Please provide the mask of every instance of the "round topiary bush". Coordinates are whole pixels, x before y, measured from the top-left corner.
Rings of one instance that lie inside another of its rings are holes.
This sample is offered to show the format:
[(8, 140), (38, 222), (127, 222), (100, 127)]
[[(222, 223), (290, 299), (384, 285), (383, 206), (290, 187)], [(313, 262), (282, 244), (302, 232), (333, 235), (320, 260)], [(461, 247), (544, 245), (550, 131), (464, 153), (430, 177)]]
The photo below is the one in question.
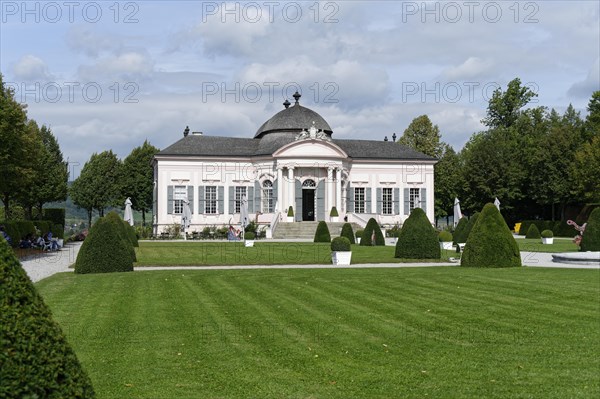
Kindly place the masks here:
[(244, 235), (244, 239), (247, 240), (253, 240), (255, 239), (255, 235), (254, 233), (250, 231), (251, 232), (245, 232)]
[(330, 246), (332, 251), (351, 251), (351, 245), (350, 241), (347, 237), (341, 236), (333, 239)]
[(544, 238), (552, 238), (554, 235), (552, 231), (553, 230), (543, 230), (541, 233), (541, 237)]
[(468, 221), (466, 217), (462, 217), (459, 221), (455, 229), (453, 236), (454, 239), (453, 244), (456, 245), (459, 243), (465, 243), (466, 241), (466, 236), (464, 236), (464, 232), (468, 223)]
[(513, 267), (517, 267), (521, 266), (521, 259), (518, 245), (513, 236), (504, 219), (494, 204), (488, 203), (484, 207), (467, 241), (461, 260), (461, 266), (470, 267), (486, 267), (490, 268)]
[[(360, 245), (363, 246), (373, 246), (371, 245), (380, 246), (385, 246), (385, 239), (377, 221), (373, 218), (370, 218), (362, 234)], [(373, 243), (373, 235), (375, 239)]]
[(452, 242), (453, 240), (453, 234), (448, 231), (442, 231), (438, 234), (438, 238), (440, 242)]
[(364, 233), (364, 229), (357, 229), (357, 231), (355, 233), (355, 237), (358, 239), (362, 239), (362, 237)]
[(600, 208), (597, 208), (592, 211), (590, 215), (582, 238), (581, 245), (581, 251), (600, 251)]
[(60, 327), (52, 318), (51, 312), (44, 302), (4, 239), (0, 238), (0, 280), (2, 284), (0, 291), (0, 340), (2, 347), (0, 351), (0, 398), (94, 398), (95, 394), (90, 379), (81, 366), (74, 352), (68, 343)]
[(349, 223), (345, 223), (342, 228), (340, 236), (345, 237), (349, 240), (351, 244), (355, 244), (355, 241), (353, 229), (351, 224)]
[(82, 245), (78, 254), (75, 265), (75, 273), (97, 273), (118, 272), (133, 271), (133, 261), (131, 255), (131, 251), (133, 248), (128, 241), (122, 239), (118, 230), (114, 223), (104, 217), (96, 221)]
[(315, 243), (320, 242), (331, 242), (331, 238), (329, 230), (327, 225), (325, 221), (320, 221), (317, 227), (314, 237), (314, 241)]
[(404, 223), (397, 239), (395, 250), (395, 257), (406, 259), (441, 259), (441, 252), (438, 239), (438, 235), (432, 226), (424, 211), (420, 208), (415, 208), (411, 213)]
[(535, 224), (531, 224), (528, 229), (525, 238), (528, 239), (538, 239), (542, 237), (538, 228)]

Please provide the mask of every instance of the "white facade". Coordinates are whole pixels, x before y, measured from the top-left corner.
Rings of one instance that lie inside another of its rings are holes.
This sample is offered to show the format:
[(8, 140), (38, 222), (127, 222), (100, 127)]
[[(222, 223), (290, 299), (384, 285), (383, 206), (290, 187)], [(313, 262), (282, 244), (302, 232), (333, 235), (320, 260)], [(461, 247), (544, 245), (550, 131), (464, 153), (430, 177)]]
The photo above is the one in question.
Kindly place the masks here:
[[(205, 227), (239, 225), (242, 198), (247, 198), (249, 218), (272, 229), (279, 223), (296, 223), (304, 221), (329, 221), (346, 220), (364, 226), (372, 216), (383, 226), (401, 225), (415, 207), (420, 207), (425, 211), (430, 221), (434, 221), (434, 165), (437, 160), (393, 142), (366, 140), (333, 140), (331, 127), (319, 114), (299, 104), (300, 93), (294, 93), (295, 104), (284, 103), (285, 109), (277, 113), (259, 128), (253, 139), (207, 136), (201, 133), (189, 135), (189, 127), (184, 132), (184, 137), (155, 156), (154, 225), (156, 235), (169, 226), (181, 223), (184, 201), (189, 201), (192, 213), (190, 232), (202, 231)], [(338, 217), (331, 217), (332, 208), (337, 209)], [(287, 217), (290, 206), (293, 210), (293, 218)]]

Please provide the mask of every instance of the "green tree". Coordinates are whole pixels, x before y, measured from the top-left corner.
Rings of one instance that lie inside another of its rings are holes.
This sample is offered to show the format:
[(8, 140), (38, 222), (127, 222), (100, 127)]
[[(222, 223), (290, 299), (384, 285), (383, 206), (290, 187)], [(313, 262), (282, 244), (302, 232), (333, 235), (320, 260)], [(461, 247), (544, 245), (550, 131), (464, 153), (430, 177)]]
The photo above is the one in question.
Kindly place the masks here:
[(74, 182), (71, 188), (71, 194), (74, 203), (78, 206), (87, 210), (90, 223), (91, 223), (91, 210), (96, 209), (99, 213), (100, 217), (104, 216), (104, 211), (107, 207), (120, 205), (120, 189), (121, 185), (119, 181), (121, 175), (122, 163), (111, 150), (98, 154), (94, 153), (86, 163), (83, 168), (79, 176)]
[(44, 125), (39, 129), (34, 121), (30, 121), (31, 129), (31, 133), (37, 136), (36, 142), (38, 146), (38, 156), (31, 160), (32, 165), (36, 172), (36, 177), (32, 183), (23, 192), (21, 201), (23, 205), (27, 210), (30, 218), (33, 218), (32, 208), (36, 206), (38, 210), (37, 214), (40, 218), (42, 214), (43, 205), (49, 202), (66, 200), (67, 194), (68, 174), (67, 165), (63, 158), (59, 144), (49, 128)]
[(540, 205), (550, 205), (552, 209), (552, 219), (555, 220), (555, 205), (558, 204), (560, 208), (560, 219), (562, 220), (567, 204), (578, 201), (574, 194), (576, 185), (571, 171), (576, 152), (583, 143), (583, 121), (580, 116), (570, 104), (564, 115), (557, 119), (554, 109), (548, 117), (549, 128), (547, 133), (540, 139), (532, 152), (532, 164), (529, 171), (531, 186), (531, 195)]
[(595, 91), (592, 95), (587, 107), (588, 115), (586, 119), (586, 132), (587, 139), (591, 139), (592, 137), (600, 135), (600, 91)]
[(0, 193), (5, 209), (5, 219), (11, 219), (10, 205), (12, 200), (34, 181), (35, 173), (31, 160), (36, 159), (38, 146), (36, 145), (35, 136), (28, 133), (30, 128), (27, 124), (26, 106), (18, 103), (14, 97), (14, 91), (5, 85), (2, 75), (0, 74), (0, 189)]
[(154, 170), (151, 162), (155, 154), (159, 152), (159, 149), (153, 146), (146, 140), (142, 146), (134, 148), (128, 156), (123, 161), (121, 185), (122, 198), (131, 197), (132, 203), (132, 208), (141, 212), (144, 227), (146, 223), (146, 213), (152, 210), (153, 202), (153, 180)]
[(519, 77), (508, 83), (507, 90), (503, 91), (499, 88), (495, 90), (488, 104), (487, 115), (482, 121), (483, 124), (491, 128), (503, 127), (508, 128), (512, 126), (517, 120), (521, 112), (521, 109), (529, 103), (532, 99), (538, 95), (527, 87), (522, 86)]
[(448, 222), (448, 216), (453, 213), (454, 199), (458, 196), (460, 188), (462, 184), (461, 165), (459, 156), (450, 145), (443, 143), (443, 153), (440, 159), (434, 168), (435, 194), (435, 211), (436, 225), (438, 218), (446, 217)]
[(600, 202), (600, 179), (597, 177), (600, 176), (600, 135), (592, 138), (591, 142), (584, 142), (575, 154), (573, 163), (571, 168), (571, 172), (574, 177), (575, 184), (577, 192), (581, 195), (583, 199), (592, 202)]
[(443, 149), (443, 145), (440, 140), (441, 138), (439, 129), (437, 125), (434, 126), (427, 115), (421, 115), (413, 120), (404, 132), (402, 137), (398, 141), (399, 144), (405, 145), (415, 150), (436, 158), (438, 158), (442, 155)]

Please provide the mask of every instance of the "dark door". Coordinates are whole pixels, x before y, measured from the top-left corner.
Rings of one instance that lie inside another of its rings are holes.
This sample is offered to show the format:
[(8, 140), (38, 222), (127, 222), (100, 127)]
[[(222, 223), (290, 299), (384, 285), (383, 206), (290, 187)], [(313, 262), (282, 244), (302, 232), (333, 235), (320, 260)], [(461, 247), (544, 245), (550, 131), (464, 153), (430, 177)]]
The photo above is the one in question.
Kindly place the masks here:
[(302, 221), (314, 221), (315, 219), (315, 190), (313, 189), (304, 189), (302, 197)]

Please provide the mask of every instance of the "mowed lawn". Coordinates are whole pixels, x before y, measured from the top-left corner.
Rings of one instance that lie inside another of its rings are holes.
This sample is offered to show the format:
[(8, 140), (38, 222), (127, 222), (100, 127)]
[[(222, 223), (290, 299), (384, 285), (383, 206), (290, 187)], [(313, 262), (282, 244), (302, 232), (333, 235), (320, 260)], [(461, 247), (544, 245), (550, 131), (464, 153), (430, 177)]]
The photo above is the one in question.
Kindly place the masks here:
[[(138, 261), (135, 266), (158, 266), (191, 265), (203, 266), (220, 265), (267, 265), (290, 264), (331, 264), (331, 253), (330, 244), (326, 243), (294, 242), (256, 242), (254, 247), (245, 247), (243, 242), (209, 242), (203, 241), (189, 242), (174, 241), (170, 242), (140, 242), (139, 247), (136, 251)], [(368, 246), (352, 245), (352, 263), (390, 263), (413, 262), (441, 262), (448, 261), (448, 256), (456, 256), (455, 251), (442, 251), (442, 259), (432, 260), (412, 260), (395, 258), (395, 246)]]
[(591, 398), (600, 396), (600, 271), (532, 268), (504, 269), (467, 269), (456, 267), (377, 269), (155, 271), (91, 275), (59, 274), (36, 284), (93, 380), (99, 398), (517, 398)]
[(574, 252), (579, 251), (579, 247), (571, 241), (573, 239), (559, 238), (554, 238), (553, 244), (542, 244), (541, 239), (527, 239), (517, 238), (516, 241), (519, 245), (520, 251), (535, 252), (560, 253), (561, 252)]

